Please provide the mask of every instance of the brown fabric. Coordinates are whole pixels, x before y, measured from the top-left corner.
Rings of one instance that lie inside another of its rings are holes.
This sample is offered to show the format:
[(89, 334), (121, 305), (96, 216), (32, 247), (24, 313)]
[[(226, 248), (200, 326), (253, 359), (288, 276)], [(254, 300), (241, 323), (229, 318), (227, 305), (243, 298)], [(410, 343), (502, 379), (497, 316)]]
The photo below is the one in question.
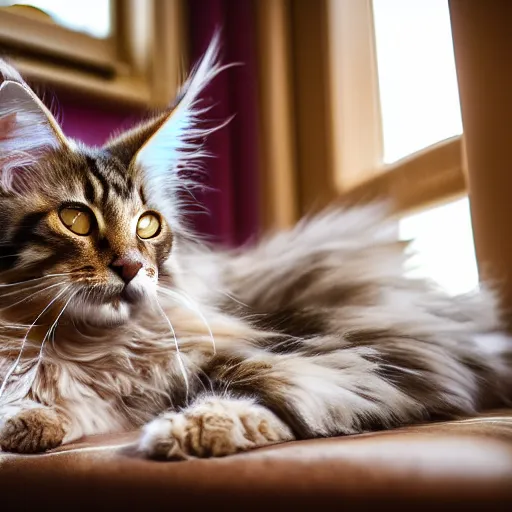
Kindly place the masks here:
[(469, 186), (475, 241), (480, 270), (485, 277), (496, 279), (502, 284), (503, 305), (512, 313), (512, 234), (510, 228), (510, 220), (512, 216), (512, 168), (510, 151), (512, 138), (512, 73), (510, 63), (512, 52), (512, 2), (505, 0), (450, 0), (450, 10), (465, 139)]
[(135, 433), (85, 440), (56, 450), (46, 455), (28, 456), (0, 454), (0, 510), (63, 509), (78, 510), (155, 510), (158, 505), (166, 510), (228, 509), (241, 510), (319, 510), (363, 509), (368, 505), (414, 505), (415, 509), (442, 505), (453, 509), (464, 504), (464, 510), (497, 508), (512, 504), (512, 410), (492, 413), (476, 418), (418, 426), (355, 436), (288, 443), (226, 458), (183, 462), (159, 462), (143, 460), (134, 453)]

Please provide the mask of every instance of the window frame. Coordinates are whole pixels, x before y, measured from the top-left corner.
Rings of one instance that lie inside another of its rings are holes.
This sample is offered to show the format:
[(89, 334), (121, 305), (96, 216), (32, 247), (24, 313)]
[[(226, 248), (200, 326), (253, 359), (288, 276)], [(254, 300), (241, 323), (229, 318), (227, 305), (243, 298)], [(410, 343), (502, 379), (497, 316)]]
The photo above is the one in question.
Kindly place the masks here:
[(402, 212), (421, 209), (463, 196), (467, 191), (464, 169), (462, 136), (456, 136), (439, 142), (391, 164), (383, 164), (383, 146), (375, 40), (372, 0), (327, 0), (327, 13), (330, 62), (330, 100), (332, 106), (330, 120), (333, 142), (333, 185), (338, 196), (350, 202), (358, 202), (384, 197), (390, 198), (396, 210)]
[(0, 44), (7, 45), (12, 54), (12, 61), (29, 81), (49, 83), (54, 86), (87, 94), (96, 97), (144, 107), (160, 107), (168, 104), (175, 94), (183, 75), (186, 51), (184, 45), (183, 0), (112, 0), (113, 35), (102, 40), (43, 20), (39, 20), (4, 8), (0, 11)]

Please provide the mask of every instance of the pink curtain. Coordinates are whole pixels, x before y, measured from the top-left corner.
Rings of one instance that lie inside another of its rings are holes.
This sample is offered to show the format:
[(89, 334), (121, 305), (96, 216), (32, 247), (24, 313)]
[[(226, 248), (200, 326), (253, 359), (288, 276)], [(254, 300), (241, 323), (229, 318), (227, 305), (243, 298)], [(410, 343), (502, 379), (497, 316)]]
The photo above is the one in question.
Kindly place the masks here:
[(116, 109), (106, 108), (104, 105), (93, 103), (86, 98), (71, 98), (66, 96), (62, 97), (59, 95), (58, 102), (62, 127), (64, 132), (70, 137), (81, 141), (90, 146), (100, 146), (107, 140), (112, 133), (135, 124), (140, 117), (140, 112), (132, 112), (125, 107)]
[(201, 195), (201, 202), (207, 207), (208, 215), (195, 215), (193, 221), (199, 233), (210, 235), (212, 239), (230, 245), (239, 245), (248, 241), (257, 233), (259, 224), (258, 141), (258, 130), (256, 49), (253, 4), (252, 0), (188, 0), (190, 46), (192, 63), (197, 61), (204, 52), (216, 30), (221, 29), (221, 47), (222, 63), (241, 63), (241, 65), (226, 70), (217, 77), (204, 93), (204, 101), (214, 106), (207, 115), (209, 120), (221, 122), (235, 115), (229, 125), (214, 133), (207, 141), (207, 148), (214, 157), (205, 162), (208, 173), (207, 183), (212, 190)]

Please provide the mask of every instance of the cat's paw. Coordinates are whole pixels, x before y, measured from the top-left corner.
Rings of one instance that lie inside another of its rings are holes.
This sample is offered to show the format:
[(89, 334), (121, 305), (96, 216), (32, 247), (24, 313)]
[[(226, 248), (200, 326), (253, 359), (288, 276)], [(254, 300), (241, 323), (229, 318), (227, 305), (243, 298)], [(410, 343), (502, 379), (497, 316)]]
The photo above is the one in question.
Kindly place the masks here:
[(248, 400), (209, 398), (188, 408), (181, 412), (168, 412), (146, 425), (138, 446), (147, 457), (162, 459), (186, 459), (196, 457), (220, 457), (274, 443), (292, 440), (293, 435), (288, 427), (268, 409)]
[(0, 430), (0, 448), (5, 451), (28, 454), (43, 452), (55, 448), (61, 444), (64, 438), (66, 431), (65, 426), (61, 418), (52, 409), (40, 407), (20, 411), (14, 416), (7, 419)]

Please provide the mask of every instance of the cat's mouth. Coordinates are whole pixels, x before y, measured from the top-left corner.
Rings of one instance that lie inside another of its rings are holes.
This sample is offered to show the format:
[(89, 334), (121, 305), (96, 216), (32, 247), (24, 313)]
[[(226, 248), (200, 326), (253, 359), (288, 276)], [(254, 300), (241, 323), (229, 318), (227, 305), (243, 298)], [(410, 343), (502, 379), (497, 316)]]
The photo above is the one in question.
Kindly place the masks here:
[(133, 304), (137, 302), (137, 296), (125, 286), (125, 287), (119, 290), (111, 290), (107, 289), (103, 290), (95, 288), (96, 289), (90, 289), (86, 288), (80, 291), (76, 296), (79, 302), (81, 302), (90, 306), (111, 306), (117, 310), (123, 303), (129, 304)]
[(130, 285), (123, 286), (125, 287), (113, 289), (107, 288), (103, 290), (101, 289), (84, 289), (76, 295), (82, 302), (91, 306), (109, 306), (117, 310), (124, 306), (132, 306), (141, 302), (145, 296), (144, 292), (138, 287)]
[(123, 294), (123, 290), (116, 292), (85, 289), (76, 295), (76, 300), (71, 302), (68, 309), (68, 313), (76, 319), (87, 324), (99, 326), (115, 326), (125, 323), (129, 318), (133, 302), (133, 298), (127, 294)]
[(76, 300), (70, 304), (69, 312), (77, 318), (88, 323), (99, 325), (118, 325), (127, 321), (133, 312), (135, 306), (139, 305), (147, 299), (150, 300), (152, 290), (145, 287), (139, 283), (130, 283), (126, 285), (107, 285), (103, 286), (98, 284), (89, 287), (85, 287), (76, 294)]

